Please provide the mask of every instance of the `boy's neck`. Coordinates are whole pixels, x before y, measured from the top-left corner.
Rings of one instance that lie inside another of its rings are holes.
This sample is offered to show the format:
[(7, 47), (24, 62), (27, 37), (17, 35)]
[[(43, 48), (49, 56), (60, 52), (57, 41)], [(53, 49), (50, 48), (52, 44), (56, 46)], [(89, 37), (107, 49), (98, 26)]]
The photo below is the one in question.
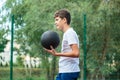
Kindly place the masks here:
[(64, 25), (63, 32), (66, 32), (70, 27), (70, 25)]

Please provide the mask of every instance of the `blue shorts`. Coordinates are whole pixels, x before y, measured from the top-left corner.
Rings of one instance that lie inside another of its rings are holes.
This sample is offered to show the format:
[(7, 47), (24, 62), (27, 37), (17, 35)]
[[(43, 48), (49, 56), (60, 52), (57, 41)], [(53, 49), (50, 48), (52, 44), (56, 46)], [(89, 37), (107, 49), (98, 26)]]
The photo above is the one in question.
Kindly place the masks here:
[(56, 80), (77, 80), (79, 76), (79, 73), (81, 72), (75, 72), (71, 73), (59, 73), (56, 78)]

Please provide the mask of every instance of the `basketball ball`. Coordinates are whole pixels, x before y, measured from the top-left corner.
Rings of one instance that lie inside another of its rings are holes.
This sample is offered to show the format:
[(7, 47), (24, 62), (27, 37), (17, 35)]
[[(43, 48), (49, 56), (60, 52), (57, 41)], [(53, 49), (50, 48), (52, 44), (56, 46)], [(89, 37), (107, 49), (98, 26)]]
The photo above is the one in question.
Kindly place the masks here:
[(49, 30), (47, 31), (46, 31), (42, 34), (41, 39), (41, 45), (45, 48), (50, 50), (51, 49), (50, 47), (51, 45), (54, 49), (57, 48), (58, 44), (59, 46), (60, 40), (59, 36), (56, 32)]

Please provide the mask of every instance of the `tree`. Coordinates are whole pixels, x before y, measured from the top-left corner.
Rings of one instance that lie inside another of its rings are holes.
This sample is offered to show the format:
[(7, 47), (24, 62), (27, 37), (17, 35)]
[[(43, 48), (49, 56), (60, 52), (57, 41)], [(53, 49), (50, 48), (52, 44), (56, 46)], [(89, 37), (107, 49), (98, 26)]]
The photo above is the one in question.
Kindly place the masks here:
[(0, 52), (4, 52), (4, 48), (5, 48), (8, 41), (4, 36), (6, 32), (4, 31), (6, 30), (2, 29), (0, 31)]
[[(77, 1), (71, 0), (34, 0), (36, 1), (28, 0), (7, 0), (7, 3), (6, 7), (7, 9), (11, 9), (11, 14), (15, 14), (15, 23), (16, 27), (14, 28), (16, 29), (15, 36), (16, 40), (20, 45), (21, 43), (21, 50), (32, 55), (33, 56), (40, 56), (42, 59), (43, 68), (45, 68), (47, 74), (46, 75), (47, 80), (49, 80), (47, 79), (53, 80), (56, 70), (52, 68), (56, 68), (57, 64), (56, 66), (55, 60), (57, 60), (58, 59), (54, 57), (49, 55), (50, 54), (45, 53), (41, 45), (40, 44), (40, 37), (43, 32), (50, 29), (55, 30), (57, 30), (53, 27), (54, 23), (54, 20), (53, 15), (55, 11), (59, 9), (66, 8), (71, 12), (72, 17), (72, 21), (71, 26), (73, 26), (77, 32), (79, 36), (81, 46), (80, 51), (81, 51), (80, 56), (81, 63), (80, 66), (83, 66), (82, 62), (83, 62), (83, 34), (83, 14), (87, 14), (87, 64), (88, 78), (90, 77), (91, 80), (94, 79), (105, 79), (106, 75), (108, 75), (113, 72), (117, 70), (119, 70), (120, 66), (119, 64), (120, 48), (119, 44), (120, 44), (119, 40), (120, 34), (119, 29), (120, 21), (118, 17), (120, 17), (119, 3), (120, 1), (118, 0), (75, 0)], [(52, 63), (48, 62), (48, 57), (50, 57), (53, 59)], [(116, 65), (117, 66), (110, 66), (113, 64), (113, 60)], [(60, 49), (58, 46), (58, 50), (60, 51)], [(60, 35), (62, 34), (59, 31)], [(53, 76), (52, 78), (49, 76)], [(62, 3), (62, 4), (59, 3), (63, 2)]]

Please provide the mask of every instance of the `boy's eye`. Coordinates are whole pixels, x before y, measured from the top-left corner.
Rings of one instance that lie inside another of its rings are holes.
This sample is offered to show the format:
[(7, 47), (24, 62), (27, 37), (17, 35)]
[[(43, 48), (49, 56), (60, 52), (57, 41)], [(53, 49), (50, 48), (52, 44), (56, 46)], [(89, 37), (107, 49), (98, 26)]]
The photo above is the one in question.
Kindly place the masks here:
[(55, 19), (55, 21), (58, 21), (58, 19)]

